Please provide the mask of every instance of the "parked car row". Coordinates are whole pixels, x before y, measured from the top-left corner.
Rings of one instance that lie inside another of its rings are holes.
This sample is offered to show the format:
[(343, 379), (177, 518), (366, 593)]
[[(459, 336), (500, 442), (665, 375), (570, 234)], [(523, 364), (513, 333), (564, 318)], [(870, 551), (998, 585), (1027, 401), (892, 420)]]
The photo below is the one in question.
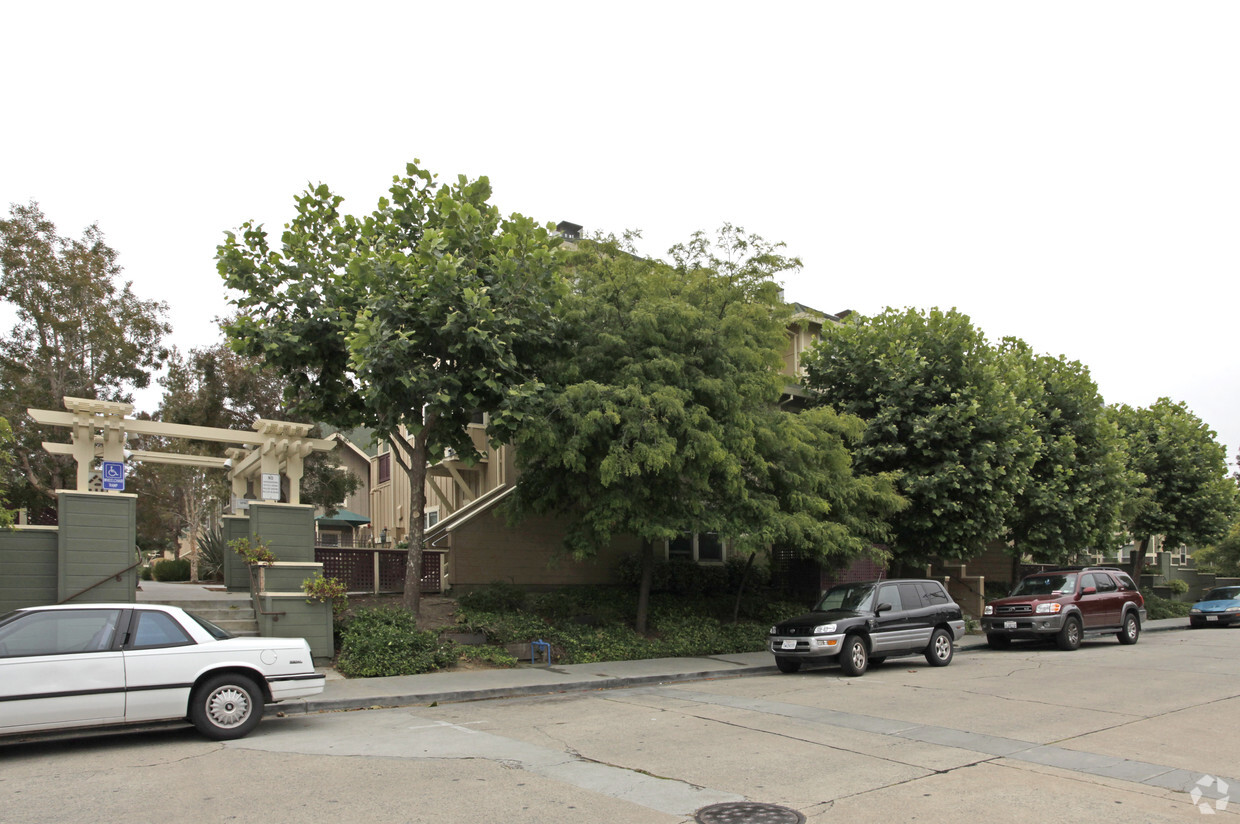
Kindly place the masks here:
[[(961, 609), (937, 580), (885, 580), (842, 584), (828, 589), (811, 612), (778, 623), (769, 630), (768, 647), (781, 671), (789, 674), (808, 664), (838, 663), (845, 675), (857, 676), (889, 657), (923, 655), (931, 666), (945, 666), (952, 661), (955, 644), (963, 638), (965, 626)], [(1121, 644), (1136, 644), (1147, 614), (1143, 598), (1133, 580), (1121, 570), (1104, 567), (1083, 567), (1042, 572), (1023, 578), (1008, 597), (985, 604), (981, 625), (991, 648), (1004, 649), (1015, 639), (1052, 639), (1061, 649), (1076, 650), (1086, 635), (1114, 633)], [(1232, 599), (1225, 609), (1211, 606), (1200, 622), (1240, 620), (1240, 600)]]

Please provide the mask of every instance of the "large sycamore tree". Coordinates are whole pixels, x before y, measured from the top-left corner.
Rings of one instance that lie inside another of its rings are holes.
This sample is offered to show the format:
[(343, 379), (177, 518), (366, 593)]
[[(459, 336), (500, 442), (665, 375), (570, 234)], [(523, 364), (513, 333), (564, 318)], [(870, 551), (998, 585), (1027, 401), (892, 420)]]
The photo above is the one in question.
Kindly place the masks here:
[(46, 454), (40, 442), (67, 438), (66, 430), (45, 430), (35, 426), (26, 413), (27, 407), (62, 409), (64, 395), (111, 401), (132, 401), (132, 389), (145, 387), (168, 354), (160, 342), (170, 330), (164, 320), (165, 304), (139, 298), (122, 278), (117, 252), (106, 243), (98, 226), (90, 225), (79, 238), (62, 237), (36, 203), (12, 206), (8, 219), (0, 220), (0, 300), (16, 315), (16, 323), (0, 340), (0, 413), (12, 426), (16, 475), (9, 478), (9, 505), (39, 510), (53, 503), (55, 490), (73, 487), (74, 470), (71, 459)]
[(1085, 551), (1111, 552), (1116, 548), (1120, 517), (1133, 477), (1127, 467), (1123, 438), (1087, 369), (1081, 363), (1063, 358), (1035, 354), (1025, 342), (1005, 338), (999, 349), (1009, 361), (1009, 379), (1032, 413), (1032, 424), (1038, 437), (1035, 460), (1024, 488), (1017, 495), (1015, 509), (1008, 521), (1008, 537), (1014, 548), (1013, 563), (1026, 556), (1039, 563), (1067, 563)]
[(932, 558), (957, 559), (972, 557), (1003, 536), (1029, 480), (1038, 445), (1032, 411), (1011, 387), (1010, 364), (965, 315), (953, 310), (889, 309), (876, 317), (851, 316), (842, 324), (824, 327), (821, 343), (808, 354), (806, 384), (824, 406), (863, 418), (868, 423), (854, 453), (857, 466), (865, 473), (899, 472), (899, 491), (908, 499), (909, 507), (893, 517), (893, 553), (897, 561), (916, 567)]
[(671, 252), (672, 262), (637, 257), (627, 243), (613, 238), (582, 242), (570, 262), (572, 290), (564, 304), (562, 349), (544, 370), (545, 387), (517, 438), (516, 461), (521, 473), (513, 503), (517, 515), (556, 514), (567, 524), (566, 548), (577, 558), (589, 557), (621, 535), (641, 540), (643, 573), (635, 624), (644, 632), (655, 547), (686, 532), (716, 532), (744, 553), (777, 542), (811, 549), (820, 555), (856, 553), (870, 548), (870, 533), (882, 533), (882, 511), (900, 506), (888, 478), (855, 479), (846, 445), (860, 430), (860, 422), (825, 411), (801, 417), (775, 409), (786, 380), (779, 374), (788, 314), (779, 298), (775, 275), (799, 264), (774, 245), (726, 226), (715, 240), (700, 234)]
[(274, 248), (264, 228), (249, 221), (218, 248), (218, 268), (227, 285), (241, 294), (234, 301), (239, 315), (225, 327), (238, 352), (262, 360), (289, 382), (288, 395), (295, 412), (343, 429), (364, 425), (391, 444), (393, 456), (409, 477), (411, 532), (404, 604), (415, 613), (419, 609), (426, 467), (451, 448), (466, 461), (478, 456), (465, 427), (477, 412), (486, 413), (492, 441), (509, 440), (521, 416), (522, 401), (539, 389), (534, 368), (555, 336), (555, 307), (562, 291), (558, 274), (557, 238), (552, 231), (517, 213), (505, 219), (489, 201), (492, 189), (486, 177), (441, 185), (414, 161), (369, 216), (341, 214), (342, 199), (320, 184), (296, 198), (297, 211)]
[(1128, 504), (1126, 526), (1138, 546), (1131, 559), (1133, 577), (1138, 576), (1151, 540), (1156, 536), (1164, 536), (1167, 545), (1177, 546), (1181, 543), (1204, 546), (1224, 539), (1240, 511), (1240, 497), (1235, 479), (1227, 477), (1226, 448), (1216, 440), (1216, 433), (1183, 403), (1162, 398), (1147, 408), (1119, 406), (1112, 411), (1126, 440), (1129, 468), (1138, 476)]

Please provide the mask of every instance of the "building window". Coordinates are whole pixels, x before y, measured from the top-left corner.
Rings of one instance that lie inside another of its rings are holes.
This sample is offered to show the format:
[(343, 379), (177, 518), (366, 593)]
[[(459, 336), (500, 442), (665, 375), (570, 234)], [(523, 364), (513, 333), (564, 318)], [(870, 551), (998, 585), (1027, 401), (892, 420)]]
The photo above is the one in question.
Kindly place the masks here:
[(384, 483), (391, 481), (391, 474), (390, 453), (386, 453), (378, 456), (377, 461), (377, 483)]
[(438, 509), (428, 510), (425, 514), (425, 527), (428, 528), (432, 527), (438, 523), (440, 519)]
[(668, 560), (682, 559), (685, 560), (694, 560), (693, 533), (682, 533), (682, 534), (668, 542), (667, 551)]
[(704, 561), (723, 562), (723, 545), (717, 533), (702, 533), (697, 536), (697, 560)]
[(725, 553), (723, 543), (717, 533), (697, 533), (685, 532), (666, 543), (667, 560), (688, 560), (697, 562), (720, 563), (724, 560)]

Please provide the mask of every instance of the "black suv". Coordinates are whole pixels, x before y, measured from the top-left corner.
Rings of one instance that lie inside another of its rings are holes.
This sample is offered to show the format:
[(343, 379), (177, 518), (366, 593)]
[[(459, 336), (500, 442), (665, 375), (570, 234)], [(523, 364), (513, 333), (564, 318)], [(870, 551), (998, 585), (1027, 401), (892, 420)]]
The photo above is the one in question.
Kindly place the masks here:
[(1012, 639), (1054, 639), (1061, 650), (1076, 650), (1085, 633), (1115, 633), (1122, 644), (1136, 644), (1146, 615), (1143, 598), (1132, 578), (1122, 570), (1106, 567), (1074, 567), (1045, 571), (1025, 576), (1008, 597), (988, 603), (983, 612), (982, 627), (990, 647), (996, 649), (1006, 648)]
[(965, 626), (961, 610), (940, 582), (929, 580), (886, 580), (836, 585), (827, 591), (811, 612), (782, 622), (771, 627), (767, 645), (782, 673), (795, 673), (802, 665), (838, 661), (844, 673), (850, 676), (862, 676), (870, 663), (880, 664), (886, 657), (923, 655), (932, 666), (947, 666), (953, 657), (955, 643), (964, 636)]

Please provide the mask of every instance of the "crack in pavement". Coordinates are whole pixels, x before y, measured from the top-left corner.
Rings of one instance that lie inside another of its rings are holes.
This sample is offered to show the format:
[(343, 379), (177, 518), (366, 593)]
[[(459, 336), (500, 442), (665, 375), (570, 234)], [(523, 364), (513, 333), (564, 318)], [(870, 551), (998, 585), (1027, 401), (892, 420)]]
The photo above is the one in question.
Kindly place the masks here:
[[(641, 691), (668, 697), (792, 718), (806, 722), (890, 736), (1068, 770), (1075, 772), (1189, 793), (1195, 786), (1201, 772), (1044, 744), (944, 727), (907, 722), (833, 710), (826, 710), (775, 701), (720, 695), (669, 687), (651, 687)], [(1234, 778), (1217, 776), (1229, 784), (1240, 784)]]

